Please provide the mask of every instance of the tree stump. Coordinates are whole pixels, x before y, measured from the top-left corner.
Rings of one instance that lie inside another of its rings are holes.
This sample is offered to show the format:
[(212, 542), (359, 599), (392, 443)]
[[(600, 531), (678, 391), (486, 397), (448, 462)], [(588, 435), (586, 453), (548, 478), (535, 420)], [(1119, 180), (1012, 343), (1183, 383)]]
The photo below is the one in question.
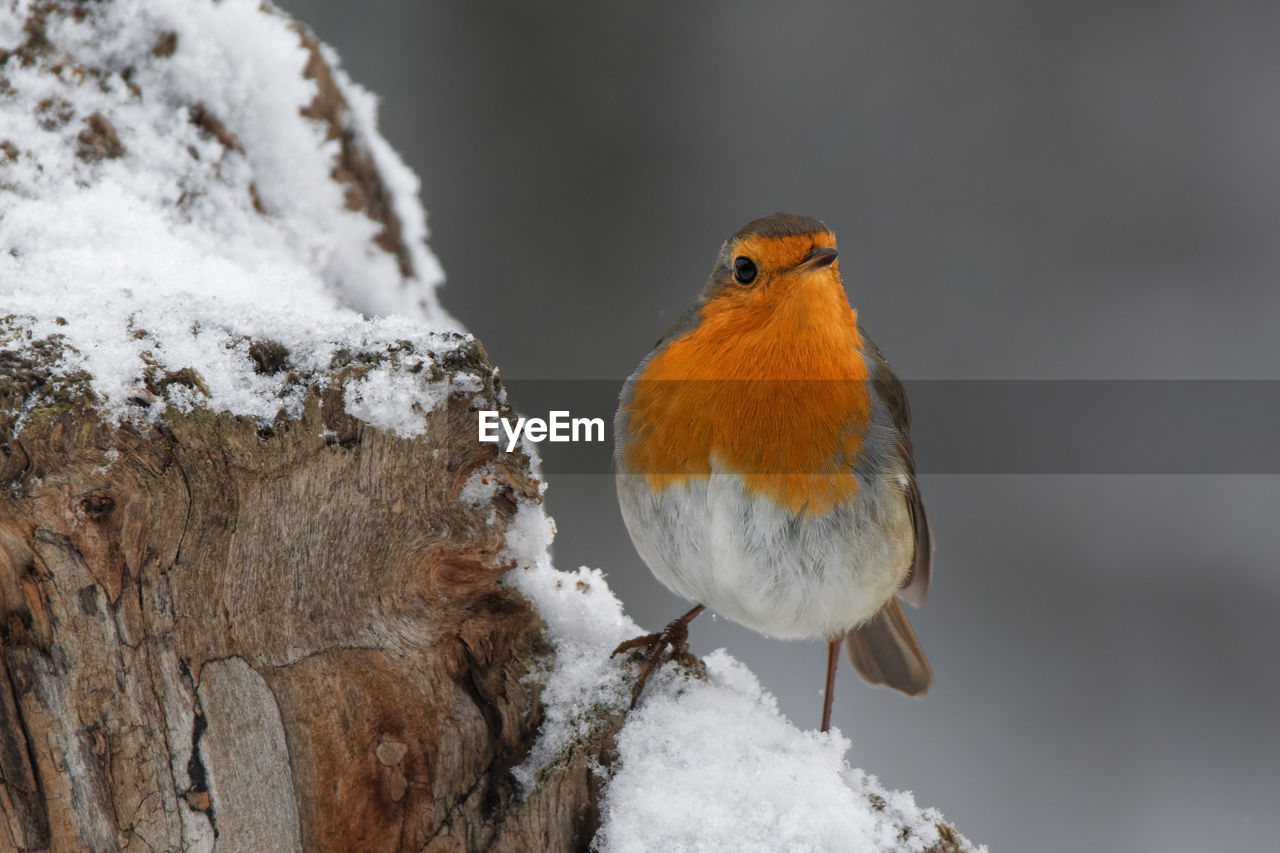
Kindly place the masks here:
[[(596, 743), (578, 745), (541, 774), (539, 788), (521, 800), (510, 771), (527, 753), (542, 719), (536, 676), (554, 653), (529, 602), (498, 582), (511, 565), (504, 535), (518, 505), (541, 502), (527, 457), (478, 442), (475, 409), (509, 410), (481, 345), (465, 336), (442, 337), (439, 351), (408, 340), (337, 350), (326, 362), (301, 369), (291, 340), (229, 338), (217, 358), (242, 358), (248, 376), (271, 379), (294, 404), (272, 418), (239, 415), (213, 404), (201, 364), (142, 368), (124, 413), (80, 370), (68, 339), (47, 329), (57, 304), (45, 315), (0, 312), (0, 850), (559, 850), (584, 848), (595, 830), (598, 784), (587, 765), (602, 756), (621, 719), (605, 720)], [(78, 194), (143, 173), (140, 192), (171, 191), (170, 217), (157, 239), (206, 215), (213, 240), (244, 237), (232, 227), (263, 230), (242, 242), (293, 251), (321, 277), (320, 296), (360, 306), (360, 270), (404, 290), (371, 298), (430, 312), (420, 212), (400, 171), (394, 189), (381, 168), (389, 157), (315, 40), (274, 11), (251, 4), (155, 4), (121, 12), (109, 4), (42, 2), (22, 7), (21, 44), (0, 51), (0, 108), (29, 122), (26, 136), (0, 140), (0, 201), (7, 213), (42, 203), (41, 192)], [(334, 211), (300, 209), (283, 184), (265, 168), (283, 165), (251, 111), (231, 121), (216, 97), (189, 91), (198, 74), (170, 86), (166, 64), (238, 41), (237, 25), (254, 30), (255, 46), (280, 43), (314, 93), (284, 128), (331, 158), (315, 179), (334, 184)], [(374, 426), (350, 412), (351, 388), (376, 372), (447, 389), (416, 413), (410, 434)], [(219, 30), (165, 17), (185, 13), (216, 20)], [(463, 490), (476, 476), (489, 481), (481, 500)], [(30, 115), (19, 115), (25, 87), (33, 89)], [(168, 126), (165, 130), (128, 125), (131, 117)], [(340, 244), (348, 260), (316, 252)], [(6, 283), (39, 294), (43, 283)], [(95, 298), (90, 270), (82, 296)]]
[[(267, 429), (255, 420), (207, 411), (166, 410), (153, 426), (104, 420), (83, 378), (49, 382), (57, 343), (47, 342), (0, 363), (0, 417), (10, 431), (22, 411), (22, 427), (4, 443), (0, 516), (0, 614), (4, 643), (0, 684), (0, 804), (7, 822), (0, 849), (188, 849), (269, 850), (574, 849), (594, 834), (596, 782), (587, 765), (603, 753), (619, 720), (547, 772), (542, 793), (519, 803), (509, 769), (524, 758), (541, 721), (532, 666), (550, 652), (529, 602), (502, 586), (504, 529), (520, 501), (540, 500), (526, 459), (475, 441), (475, 407), (505, 410), (492, 387), (457, 395), (428, 417), (427, 433), (406, 440), (368, 427), (343, 411), (342, 386), (370, 365), (354, 363), (334, 372), (333, 385), (310, 393), (302, 416)], [(493, 500), (481, 505), (460, 499), (463, 486), (478, 470), (496, 482)], [(484, 351), (470, 344), (452, 362), (459, 370), (486, 371)]]
[[(47, 378), (57, 343), (49, 342), (0, 364), (0, 416), (10, 430), (21, 411), (23, 426), (4, 443), (0, 516), (0, 610), (5, 678), (0, 679), (0, 801), (7, 823), (0, 847), (21, 850), (187, 849), (217, 843), (218, 850), (380, 850), (569, 849), (592, 837), (595, 782), (586, 769), (589, 750), (552, 770), (546, 782), (556, 793), (517, 803), (509, 770), (526, 754), (541, 720), (530, 668), (549, 651), (529, 603), (501, 585), (505, 526), (519, 502), (539, 499), (526, 459), (476, 442), (474, 407), (502, 408), (491, 387), (454, 397), (427, 418), (426, 434), (406, 440), (369, 427), (343, 411), (341, 387), (368, 365), (350, 364), (309, 397), (302, 416), (266, 429), (252, 418), (168, 409), (153, 427), (104, 421), (83, 378), (54, 383)], [(498, 481), (494, 499), (481, 506), (459, 498), (465, 482), (479, 470)], [(472, 343), (454, 362), (460, 370), (485, 371), (484, 351)]]

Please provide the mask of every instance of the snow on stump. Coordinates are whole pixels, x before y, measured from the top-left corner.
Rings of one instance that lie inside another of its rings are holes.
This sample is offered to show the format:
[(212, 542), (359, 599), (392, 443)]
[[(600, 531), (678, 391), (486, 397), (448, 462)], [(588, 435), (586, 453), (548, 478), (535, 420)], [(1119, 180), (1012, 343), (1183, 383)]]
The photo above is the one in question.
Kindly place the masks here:
[(946, 853), (975, 849), (939, 816), (846, 765), (843, 737), (795, 729), (745, 668), (722, 652), (690, 671), (664, 666), (623, 726), (633, 672), (610, 649), (637, 632), (598, 570), (556, 571), (547, 555), (554, 528), (542, 508), (536, 456), (478, 443), (476, 409), (512, 410), (482, 347), (443, 313), (416, 180), (375, 130), (375, 100), (345, 77), (331, 51), (259, 0), (115, 0), (91, 4), (48, 0), (0, 0), (0, 708), (0, 850), (454, 851), (459, 850), (862, 850)]

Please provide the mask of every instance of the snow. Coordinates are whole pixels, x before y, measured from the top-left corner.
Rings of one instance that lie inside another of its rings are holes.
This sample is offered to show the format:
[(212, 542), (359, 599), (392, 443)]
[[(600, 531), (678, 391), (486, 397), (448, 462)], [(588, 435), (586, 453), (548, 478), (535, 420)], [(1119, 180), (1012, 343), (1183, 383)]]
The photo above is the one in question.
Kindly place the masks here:
[[(910, 793), (889, 790), (844, 760), (851, 743), (837, 730), (827, 733), (797, 728), (778, 711), (776, 701), (745, 666), (721, 649), (705, 657), (705, 679), (667, 663), (655, 673), (617, 738), (618, 759), (607, 785), (595, 847), (602, 853), (627, 853), (651, 850), (738, 853), (743, 850), (831, 851), (924, 851), (940, 841), (941, 813), (917, 807)], [(609, 656), (618, 643), (645, 632), (624, 613), (600, 570), (582, 567), (572, 572), (555, 570), (548, 552), (556, 529), (539, 504), (522, 500), (507, 534), (507, 557), (516, 563), (504, 581), (529, 598), (545, 621), (556, 655), (544, 677), (545, 724), (526, 762), (514, 772), (526, 792), (537, 787), (539, 774), (577, 739), (589, 737), (593, 724), (627, 707), (635, 674), (624, 659)], [(978, 850), (960, 836), (955, 836), (962, 849)]]
[[(442, 282), (445, 274), (436, 257), (427, 248), (428, 229), (425, 210), (418, 200), (421, 190), (420, 180), (379, 133), (362, 130), (362, 134), (381, 177), (391, 190), (394, 210), (401, 224), (403, 238), (409, 250), (413, 269), (417, 270), (420, 278), (430, 284)], [(355, 128), (376, 129), (377, 98), (372, 93), (351, 81), (343, 68), (336, 52), (326, 45), (321, 45), (321, 53), (328, 63), (355, 116)], [(404, 290), (394, 291), (368, 286), (361, 295), (366, 313), (390, 314), (404, 309), (403, 299), (412, 293)], [(440, 315), (442, 310), (436, 300), (433, 286), (420, 295), (426, 302), (429, 315)]]
[[(752, 673), (722, 649), (704, 658), (709, 675), (705, 683), (685, 676), (640, 706), (619, 735), (620, 769), (610, 783), (604, 824), (597, 841), (602, 850), (737, 851), (744, 849), (840, 851), (924, 850), (939, 840), (936, 812), (918, 812), (909, 793), (889, 792), (843, 760), (851, 743), (839, 734), (797, 729), (778, 713), (774, 697), (764, 691)], [(886, 805), (880, 811), (872, 806), (872, 794)], [(911, 830), (906, 840), (901, 837), (904, 826)]]
[(609, 589), (601, 570), (583, 567), (572, 573), (554, 569), (548, 551), (555, 532), (554, 524), (539, 504), (522, 499), (508, 528), (506, 557), (518, 567), (507, 575), (504, 581), (526, 595), (547, 624), (549, 638), (556, 649), (553, 668), (544, 682), (542, 694), (545, 718), (541, 733), (524, 764), (513, 771), (526, 792), (536, 786), (537, 774), (566, 749), (573, 740), (588, 737), (594, 720), (609, 709), (617, 709), (629, 701), (630, 686), (625, 669), (608, 655), (621, 641), (644, 632), (622, 611), (621, 604)]
[(369, 423), (405, 436), (416, 436), (426, 431), (424, 415), (445, 401), (451, 392), (451, 383), (432, 381), (421, 373), (407, 375), (395, 362), (385, 362), (375, 366), (358, 379), (347, 383), (344, 390), (344, 408), (348, 413)]
[[(265, 419), (298, 413), (309, 382), (353, 354), (413, 352), (428, 361), (466, 341), (434, 296), (443, 274), (426, 244), (426, 218), (417, 196), (419, 182), (376, 131), (376, 100), (334, 66), (333, 79), (349, 105), (343, 129), (368, 151), (390, 194), (414, 275), (403, 275), (398, 259), (375, 243), (383, 225), (347, 207), (346, 186), (330, 178), (341, 146), (324, 123), (301, 115), (319, 90), (302, 72), (309, 55), (291, 21), (252, 0), (120, 0), (107, 4), (54, 6), (46, 15), (36, 3), (13, 0), (0, 6), (0, 50), (18, 49), (32, 29), (42, 30), (49, 48), (10, 55), (0, 72), (8, 83), (0, 88), (0, 184), (5, 196), (0, 222), (0, 306), (31, 334), (20, 340), (1, 332), (9, 349), (58, 335), (65, 349), (61, 372), (85, 371), (106, 412), (119, 419), (137, 410), (126, 402), (148, 383), (188, 367), (199, 375), (199, 383), (170, 383), (162, 390), (167, 402), (184, 409), (194, 405)], [(409, 436), (422, 431), (422, 414), (458, 387), (385, 361), (355, 376), (344, 392), (350, 412), (372, 424)], [(287, 352), (287, 370), (262, 372), (248, 355), (252, 341), (278, 342)], [(220, 123), (228, 137), (196, 124), (194, 109)]]

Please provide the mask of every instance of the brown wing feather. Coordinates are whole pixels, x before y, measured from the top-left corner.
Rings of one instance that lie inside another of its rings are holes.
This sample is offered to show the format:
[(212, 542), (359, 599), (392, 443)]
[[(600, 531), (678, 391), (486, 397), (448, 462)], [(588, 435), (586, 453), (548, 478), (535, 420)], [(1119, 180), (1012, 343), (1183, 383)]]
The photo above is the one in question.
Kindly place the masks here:
[(931, 580), (934, 545), (931, 529), (915, 479), (913, 451), (910, 439), (910, 409), (904, 386), (890, 368), (882, 352), (860, 326), (859, 331), (873, 368), (871, 380), (876, 393), (887, 409), (899, 434), (900, 449), (908, 470), (908, 482), (905, 494), (913, 526), (915, 546), (912, 566), (898, 594), (914, 606), (920, 606), (926, 600)]
[(932, 558), (934, 549), (932, 532), (922, 500), (912, 474), (906, 495), (914, 532), (915, 548), (912, 566), (899, 591), (899, 595), (910, 604), (917, 607), (921, 606), (927, 598), (931, 581), (932, 567)]
[(876, 616), (866, 624), (849, 632), (845, 639), (846, 650), (851, 661), (862, 677), (871, 684), (882, 684), (911, 696), (922, 696), (931, 685), (932, 675), (930, 665), (898, 599), (892, 597)]

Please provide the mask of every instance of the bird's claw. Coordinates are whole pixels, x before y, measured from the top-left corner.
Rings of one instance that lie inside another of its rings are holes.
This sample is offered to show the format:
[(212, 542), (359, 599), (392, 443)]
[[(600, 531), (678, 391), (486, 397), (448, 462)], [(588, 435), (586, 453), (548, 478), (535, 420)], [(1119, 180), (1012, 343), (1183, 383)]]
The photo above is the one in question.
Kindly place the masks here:
[(660, 664), (663, 651), (670, 647), (669, 660), (682, 660), (688, 655), (688, 622), (681, 617), (670, 622), (662, 632), (644, 635), (621, 643), (610, 656), (634, 649), (645, 648), (649, 650), (646, 655), (638, 677), (633, 689), (629, 708), (633, 710), (650, 675)]

